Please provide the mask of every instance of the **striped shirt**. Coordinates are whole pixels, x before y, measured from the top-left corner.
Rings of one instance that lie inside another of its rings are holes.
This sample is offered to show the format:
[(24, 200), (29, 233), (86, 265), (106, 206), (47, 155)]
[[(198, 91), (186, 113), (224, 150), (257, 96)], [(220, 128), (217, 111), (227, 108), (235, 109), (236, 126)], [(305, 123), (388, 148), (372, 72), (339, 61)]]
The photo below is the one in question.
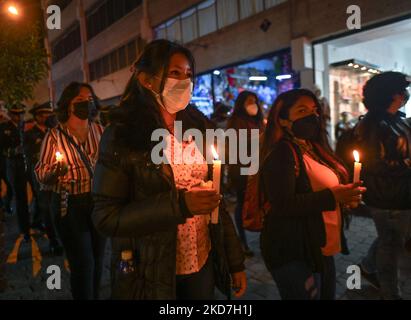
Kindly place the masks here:
[[(63, 156), (63, 160), (68, 166), (68, 170), (67, 174), (59, 178), (57, 183), (52, 186), (52, 191), (59, 193), (64, 189), (71, 194), (79, 194), (91, 192), (91, 187), (92, 181), (87, 167), (76, 149), (58, 129), (52, 128), (46, 135), (43, 141), (40, 153), (40, 159), (35, 168), (36, 175), (40, 183), (45, 183), (51, 172), (51, 168), (56, 161), (56, 152), (60, 152)], [(90, 122), (88, 136), (85, 143), (81, 144), (77, 138), (70, 132), (69, 128), (59, 124), (59, 127), (67, 133), (80, 147), (89, 160), (89, 163), (94, 167), (97, 160), (99, 142), (103, 131), (103, 127), (93, 122)]]

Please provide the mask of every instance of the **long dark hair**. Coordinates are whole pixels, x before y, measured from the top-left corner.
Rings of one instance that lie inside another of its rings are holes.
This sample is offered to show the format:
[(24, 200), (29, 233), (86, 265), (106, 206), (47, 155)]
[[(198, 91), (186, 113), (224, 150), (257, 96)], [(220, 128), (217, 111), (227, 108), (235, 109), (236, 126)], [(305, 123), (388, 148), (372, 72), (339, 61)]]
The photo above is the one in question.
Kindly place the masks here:
[(261, 155), (262, 163), (275, 148), (276, 146), (281, 140), (290, 138), (289, 133), (280, 124), (280, 119), (288, 119), (290, 109), (301, 97), (308, 97), (313, 100), (317, 108), (320, 118), (320, 129), (317, 136), (314, 139), (310, 141), (314, 146), (319, 157), (334, 169), (339, 176), (343, 183), (348, 181), (348, 173), (342, 162), (335, 155), (328, 141), (328, 136), (325, 125), (324, 117), (320, 103), (317, 97), (310, 90), (304, 89), (294, 89), (283, 93), (278, 96), (269, 112), (261, 150)]
[[(260, 124), (262, 124), (263, 120), (263, 115), (259, 102), (258, 96), (253, 92), (245, 90), (240, 93), (237, 98), (235, 102), (234, 109), (231, 117), (230, 120), (238, 117), (241, 118), (254, 121)], [(255, 98), (257, 106), (258, 106), (258, 111), (257, 115), (253, 116), (250, 116), (247, 112), (245, 108), (245, 103), (247, 99), (249, 96), (253, 96)]]
[[(146, 145), (150, 139), (151, 133), (154, 129), (165, 126), (161, 114), (158, 104), (152, 92), (140, 84), (137, 77), (142, 72), (146, 73), (149, 77), (159, 76), (163, 71), (160, 88), (160, 98), (167, 78), (170, 60), (172, 56), (178, 53), (183, 55), (188, 59), (194, 78), (195, 68), (195, 62), (192, 53), (186, 48), (176, 43), (164, 39), (160, 39), (147, 44), (143, 51), (134, 63), (133, 66), (134, 71), (126, 87), (121, 99), (119, 107), (110, 112), (110, 119), (113, 124), (119, 123), (127, 125), (119, 129), (116, 134), (117, 138), (130, 144), (139, 144)], [(144, 127), (131, 130), (130, 127), (137, 127), (142, 126)]]
[(69, 118), (69, 107), (73, 99), (79, 95), (81, 88), (85, 88), (89, 89), (91, 93), (97, 108), (100, 109), (99, 100), (96, 95), (92, 86), (86, 83), (75, 82), (71, 82), (63, 91), (57, 104), (56, 114), (58, 119), (60, 123), (66, 123)]
[(195, 60), (190, 50), (176, 43), (162, 39), (153, 41), (146, 46), (141, 54), (133, 64), (134, 71), (126, 87), (121, 99), (120, 107), (125, 108), (134, 109), (141, 107), (147, 107), (158, 116), (157, 104), (156, 100), (151, 92), (140, 84), (137, 78), (138, 74), (143, 72), (152, 77), (159, 75), (163, 71), (160, 87), (160, 97), (163, 90), (167, 78), (170, 60), (173, 55), (178, 53), (182, 54), (188, 59), (193, 76), (195, 72)]

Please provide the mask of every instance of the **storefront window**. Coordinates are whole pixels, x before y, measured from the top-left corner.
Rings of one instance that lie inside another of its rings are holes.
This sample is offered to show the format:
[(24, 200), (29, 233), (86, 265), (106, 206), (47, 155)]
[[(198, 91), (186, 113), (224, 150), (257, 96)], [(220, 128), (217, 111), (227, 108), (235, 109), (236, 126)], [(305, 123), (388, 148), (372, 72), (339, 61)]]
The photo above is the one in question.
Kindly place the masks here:
[(229, 0), (218, 0), (217, 2), (218, 28), (222, 28), (238, 21), (239, 17), (238, 16), (239, 11), (238, 8), (238, 3), (237, 1)]
[(186, 43), (191, 41), (197, 38), (197, 25), (196, 12), (195, 8), (186, 12), (181, 15), (182, 30), (183, 42)]
[(280, 93), (299, 87), (300, 83), (299, 74), (293, 72), (291, 68), (291, 54), (289, 49), (270, 57), (226, 68), (213, 70), (213, 72), (201, 75), (196, 78), (196, 84), (194, 89), (192, 103), (196, 105), (205, 115), (209, 116), (214, 112), (213, 105), (214, 102), (220, 102), (228, 106), (233, 107), (238, 96), (243, 90), (248, 90), (256, 93), (266, 114), (270, 109), (276, 98)]
[(285, 0), (265, 0), (265, 7), (268, 8), (275, 6), (283, 2), (285, 2)]
[(264, 0), (240, 0), (240, 18), (243, 19), (250, 16), (262, 11), (263, 11), (264, 7)]
[(366, 112), (366, 110), (362, 101), (362, 91), (363, 87), (370, 77), (370, 73), (357, 72), (353, 70), (348, 70), (344, 68), (330, 68), (330, 103), (333, 108), (335, 113), (337, 116), (344, 112), (349, 114), (351, 118), (355, 119)]
[(211, 74), (206, 74), (197, 77), (194, 89), (191, 103), (195, 104), (201, 112), (205, 114), (206, 116), (210, 117), (214, 110), (213, 107), (212, 84)]
[(294, 73), (291, 68), (291, 55), (289, 49), (286, 52), (277, 54), (272, 57), (220, 70), (215, 70), (213, 74), (214, 80), (214, 85), (215, 101), (222, 102), (233, 107), (239, 93), (245, 90), (253, 91), (257, 94), (265, 111), (269, 109), (278, 95), (283, 92), (295, 88), (299, 87), (299, 75)]
[(213, 32), (217, 30), (216, 12), (215, 1), (213, 0), (209, 1), (207, 1), (203, 3), (198, 6), (199, 28), (199, 35), (200, 37), (209, 33)]
[(156, 38), (159, 39), (165, 39), (167, 38), (166, 29), (166, 25), (164, 24), (156, 28), (155, 32), (156, 34)]
[(167, 22), (166, 24), (167, 28), (167, 39), (171, 41), (175, 41), (179, 42), (182, 40), (181, 33), (181, 28), (180, 21), (179, 17), (177, 18), (176, 18)]
[[(396, 71), (411, 75), (411, 61), (406, 54), (409, 50), (408, 40), (411, 33), (411, 19), (406, 19), (394, 23), (342, 37), (319, 43), (314, 45), (315, 75), (315, 81), (329, 102), (331, 114), (331, 120), (329, 128), (330, 135), (335, 141), (336, 137), (334, 133), (336, 125), (345, 121), (352, 125), (356, 123), (359, 117), (367, 112), (363, 102), (363, 88), (366, 82), (376, 74), (387, 71)], [(409, 103), (403, 110), (411, 117), (411, 104)], [(402, 30), (399, 35), (398, 30)]]

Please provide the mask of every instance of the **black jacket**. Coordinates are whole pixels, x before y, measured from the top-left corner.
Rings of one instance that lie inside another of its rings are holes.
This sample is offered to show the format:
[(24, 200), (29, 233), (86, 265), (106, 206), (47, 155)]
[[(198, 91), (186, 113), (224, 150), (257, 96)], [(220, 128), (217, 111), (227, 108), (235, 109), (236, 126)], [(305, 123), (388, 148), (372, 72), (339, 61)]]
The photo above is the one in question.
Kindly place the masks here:
[(42, 131), (36, 124), (31, 129), (26, 131), (24, 135), (24, 142), (25, 142), (24, 146), (26, 158), (28, 162), (33, 169), (38, 161), (39, 161), (42, 142), (46, 134), (46, 131)]
[[(112, 299), (174, 299), (176, 287), (176, 247), (177, 225), (185, 223), (186, 219), (190, 215), (181, 196), (175, 187), (171, 166), (167, 164), (155, 165), (151, 160), (151, 148), (150, 139), (152, 131), (162, 125), (149, 112), (139, 109), (138, 114), (123, 116), (106, 129), (100, 143), (100, 152), (93, 183), (95, 205), (93, 220), (98, 230), (103, 234), (112, 239)], [(230, 274), (244, 270), (244, 259), (240, 244), (230, 217), (224, 208), (220, 208), (219, 224), (209, 228), (212, 244), (212, 254), (217, 285), (226, 295), (230, 295)], [(137, 265), (136, 273), (125, 276), (118, 272), (121, 250), (133, 250)], [(186, 110), (178, 113), (178, 119), (182, 120), (185, 127), (198, 127), (198, 115), (190, 113)]]
[[(282, 140), (262, 164), (261, 178), (262, 188), (266, 199), (270, 202), (271, 208), (265, 217), (263, 230), (261, 234), (261, 244), (262, 254), (268, 269), (276, 268), (293, 261), (304, 261), (315, 271), (322, 271), (322, 254), (321, 249), (326, 243), (325, 225), (323, 221), (322, 212), (334, 210), (337, 205), (331, 189), (313, 192), (304, 164), (301, 152), (298, 146), (293, 143), (298, 159), (299, 174), (297, 178), (295, 158), (289, 144)], [(343, 232), (341, 232), (343, 253), (347, 253), (347, 248)]]
[(24, 123), (22, 123), (17, 126), (11, 121), (8, 121), (0, 124), (0, 151), (5, 158), (13, 159), (18, 158), (22, 158), (24, 150), (18, 147), (23, 146), (24, 142), (20, 140), (24, 139)]
[(395, 209), (402, 210), (411, 209), (411, 134), (411, 127), (406, 120), (402, 118), (405, 114), (398, 112), (395, 116), (388, 113), (381, 115), (377, 115), (369, 113), (365, 116), (357, 126), (355, 131), (361, 155), (362, 168), (361, 177), (364, 181), (367, 191), (364, 196), (364, 201), (368, 206), (384, 209)]

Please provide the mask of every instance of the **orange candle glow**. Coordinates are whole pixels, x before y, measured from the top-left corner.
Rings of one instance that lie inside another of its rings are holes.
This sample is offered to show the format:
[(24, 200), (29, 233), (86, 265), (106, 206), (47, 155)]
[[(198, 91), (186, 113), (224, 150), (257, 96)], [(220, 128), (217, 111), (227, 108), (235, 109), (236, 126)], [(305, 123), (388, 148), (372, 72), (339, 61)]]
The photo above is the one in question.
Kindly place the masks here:
[[(218, 192), (216, 193), (220, 193), (221, 170), (221, 160), (218, 160), (218, 155), (213, 145), (212, 144), (211, 149), (214, 158), (213, 163), (213, 188)], [(211, 223), (213, 224), (217, 224), (218, 222), (219, 207), (218, 207), (213, 210), (213, 211), (211, 215)]]
[(354, 150), (353, 153), (355, 161), (354, 163), (354, 167), (353, 182), (355, 183), (360, 181), (360, 171), (361, 173), (362, 164), (360, 163), (360, 159), (359, 154), (357, 150)]
[(63, 158), (63, 156), (58, 150), (55, 154), (56, 161), (58, 162), (62, 162)]

